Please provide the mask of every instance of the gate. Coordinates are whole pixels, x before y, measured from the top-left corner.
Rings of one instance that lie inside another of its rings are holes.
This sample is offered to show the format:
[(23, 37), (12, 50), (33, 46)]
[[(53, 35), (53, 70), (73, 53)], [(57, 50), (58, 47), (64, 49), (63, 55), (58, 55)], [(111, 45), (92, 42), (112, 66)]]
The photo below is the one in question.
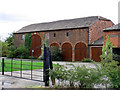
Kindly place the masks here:
[(52, 65), (51, 55), (50, 52), (49, 47), (45, 47), (44, 45), (44, 60), (42, 61), (38, 61), (40, 62), (33, 60), (33, 58), (30, 60), (23, 60), (21, 55), (21, 59), (12, 59), (14, 58), (7, 60), (6, 61), (3, 57), (2, 60), (2, 75), (10, 76), (18, 78), (26, 79), (31, 80), (43, 82), (45, 82), (45, 86), (48, 86), (49, 84), (49, 65), (51, 70), (53, 68)]

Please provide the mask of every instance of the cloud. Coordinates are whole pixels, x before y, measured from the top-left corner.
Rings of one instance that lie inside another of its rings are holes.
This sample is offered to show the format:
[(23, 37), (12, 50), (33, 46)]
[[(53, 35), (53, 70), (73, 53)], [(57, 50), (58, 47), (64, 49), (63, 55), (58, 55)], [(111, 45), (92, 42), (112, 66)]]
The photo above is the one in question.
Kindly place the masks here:
[(16, 22), (21, 21), (28, 21), (28, 19), (24, 18), (26, 17), (14, 15), (6, 13), (0, 13), (0, 21), (5, 22), (14, 22), (18, 21)]

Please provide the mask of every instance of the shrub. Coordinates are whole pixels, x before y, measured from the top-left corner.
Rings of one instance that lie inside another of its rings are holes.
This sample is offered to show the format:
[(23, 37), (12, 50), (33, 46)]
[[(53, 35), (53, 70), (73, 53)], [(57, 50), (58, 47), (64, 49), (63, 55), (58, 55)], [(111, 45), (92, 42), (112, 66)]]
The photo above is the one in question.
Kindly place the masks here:
[(119, 62), (112, 59), (115, 59), (116, 56), (112, 53), (112, 50), (113, 46), (110, 41), (110, 37), (108, 35), (107, 38), (106, 42), (103, 47), (102, 49), (101, 62), (101, 67), (103, 71), (104, 71), (106, 76), (107, 76), (110, 83), (110, 87), (113, 88), (120, 88), (120, 66), (118, 66)]
[(8, 46), (9, 44), (5, 42), (1, 42), (2, 48), (2, 57), (6, 57), (8, 54), (8, 49), (9, 47)]
[(21, 47), (14, 49), (16, 50), (11, 50), (9, 53), (8, 58), (21, 58), (22, 55), (22, 58), (29, 58), (29, 50), (24, 47), (25, 46), (19, 46)]
[[(96, 64), (96, 68), (86, 68), (86, 67), (85, 65), (81, 66), (75, 66), (71, 64), (73, 67), (70, 69), (63, 65), (61, 65), (57, 64), (53, 69), (54, 70), (50, 70), (50, 74), (49, 74), (52, 79), (56, 78), (57, 80), (58, 78), (59, 82), (58, 86), (67, 87), (65, 86), (71, 87), (69, 86), (84, 88), (94, 88), (95, 85), (98, 85), (102, 83), (104, 84), (105, 82), (105, 80), (101, 78), (105, 77), (104, 76), (99, 66), (97, 65)], [(67, 85), (66, 82), (69, 82)]]
[(62, 53), (60, 49), (56, 47), (53, 46), (50, 48), (52, 60), (55, 61), (61, 61), (62, 59)]
[(31, 33), (26, 33), (25, 40), (25, 48), (27, 48), (29, 52), (29, 56), (30, 55), (30, 51), (31, 41)]
[(81, 60), (83, 61), (81, 62), (92, 62), (94, 61), (89, 58), (85, 58)]

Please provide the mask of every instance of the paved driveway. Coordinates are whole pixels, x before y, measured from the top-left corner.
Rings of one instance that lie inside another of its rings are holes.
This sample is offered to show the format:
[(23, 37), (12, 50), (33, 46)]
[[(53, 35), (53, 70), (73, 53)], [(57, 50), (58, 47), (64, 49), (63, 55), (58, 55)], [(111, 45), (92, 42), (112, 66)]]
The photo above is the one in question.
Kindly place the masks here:
[[(61, 65), (71, 64), (75, 65), (76, 66), (80, 66), (84, 65), (88, 68), (95, 68), (95, 65), (93, 63), (89, 63), (77, 62), (59, 62), (55, 61), (52, 63), (57, 64), (57, 63)], [(100, 66), (100, 64), (98, 63), (96, 64)], [(70, 65), (66, 65), (68, 66)]]

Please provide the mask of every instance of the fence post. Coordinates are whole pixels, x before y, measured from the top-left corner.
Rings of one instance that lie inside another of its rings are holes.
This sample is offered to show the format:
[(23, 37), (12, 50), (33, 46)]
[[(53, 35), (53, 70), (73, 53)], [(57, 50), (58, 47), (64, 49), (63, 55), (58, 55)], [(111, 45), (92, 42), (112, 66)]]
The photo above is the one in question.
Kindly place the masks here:
[(4, 58), (2, 58), (2, 75), (4, 75)]
[(13, 63), (13, 57), (11, 60), (11, 75), (12, 77), (12, 73)]
[(53, 68), (52, 60), (51, 53), (49, 50), (50, 56), (50, 67), (51, 71)]
[(45, 83), (45, 72), (46, 60), (46, 47), (44, 43), (44, 55), (43, 58), (44, 56), (43, 60), (44, 58), (43, 62), (44, 60), (43, 64), (44, 62), (43, 67), (43, 80)]
[(50, 54), (49, 47), (47, 47), (46, 50), (46, 64), (45, 68), (46, 66), (45, 71), (45, 86), (49, 86), (49, 70), (50, 58)]
[(21, 56), (21, 60), (20, 71), (20, 76), (22, 79), (22, 54)]

